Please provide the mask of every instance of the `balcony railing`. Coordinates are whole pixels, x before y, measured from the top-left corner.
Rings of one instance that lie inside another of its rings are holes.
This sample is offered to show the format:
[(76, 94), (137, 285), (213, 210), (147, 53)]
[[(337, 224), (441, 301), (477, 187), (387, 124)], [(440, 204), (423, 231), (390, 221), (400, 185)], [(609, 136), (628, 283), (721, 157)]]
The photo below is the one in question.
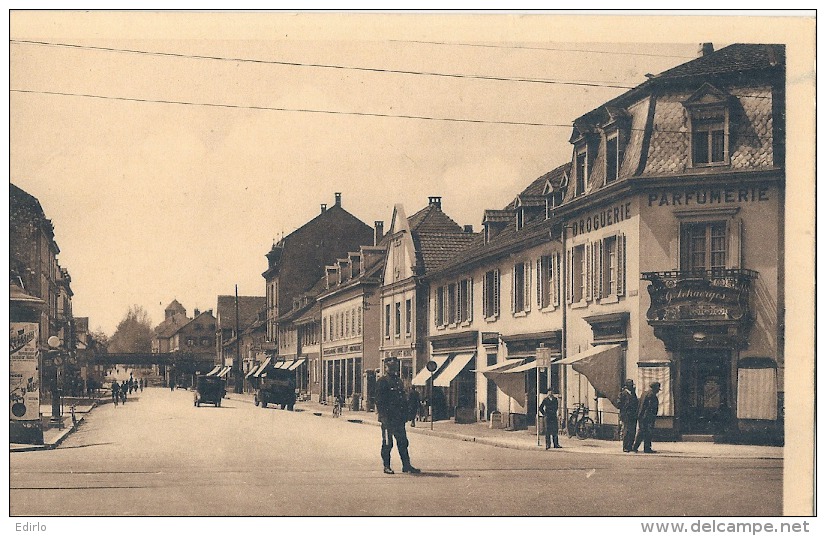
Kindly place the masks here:
[(650, 324), (669, 323), (688, 321), (730, 321), (738, 322), (750, 319), (751, 283), (758, 277), (758, 273), (752, 270), (742, 269), (715, 269), (713, 270), (681, 270), (641, 273), (641, 279), (652, 282), (648, 289), (651, 299), (651, 305), (647, 314)]

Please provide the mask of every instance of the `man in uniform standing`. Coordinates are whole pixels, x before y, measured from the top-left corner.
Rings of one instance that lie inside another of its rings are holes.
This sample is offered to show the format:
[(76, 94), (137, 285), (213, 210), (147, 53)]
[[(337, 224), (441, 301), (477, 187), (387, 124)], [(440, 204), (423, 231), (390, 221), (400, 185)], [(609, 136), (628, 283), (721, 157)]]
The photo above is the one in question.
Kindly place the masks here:
[(544, 417), (546, 450), (551, 448), (551, 441), (553, 438), (553, 448), (561, 448), (558, 439), (558, 412), (559, 402), (554, 393), (549, 391), (539, 407), (540, 414)]
[(644, 443), (644, 453), (655, 453), (651, 444), (655, 420), (658, 412), (658, 401), (657, 394), (660, 390), (661, 384), (657, 382), (650, 383), (650, 388), (644, 395), (640, 403), (638, 417), (639, 429), (637, 433), (633, 448), (633, 452), (638, 452), (639, 446)]
[(385, 374), (376, 381), (376, 403), (378, 415), (378, 419), (381, 424), (382, 440), (381, 455), (385, 474), (395, 474), (390, 464), (391, 453), (395, 439), (402, 464), (402, 471), (407, 473), (416, 474), (422, 472), (411, 465), (408, 450), (408, 441), (405, 428), (409, 415), (408, 397), (403, 384), (399, 376), (399, 361), (394, 358), (389, 358), (384, 361)]
[(639, 406), (639, 401), (635, 389), (633, 380), (627, 379), (620, 394), (617, 405), (622, 426), (622, 432), (623, 452), (630, 452), (633, 448), (637, 424), (637, 417)]

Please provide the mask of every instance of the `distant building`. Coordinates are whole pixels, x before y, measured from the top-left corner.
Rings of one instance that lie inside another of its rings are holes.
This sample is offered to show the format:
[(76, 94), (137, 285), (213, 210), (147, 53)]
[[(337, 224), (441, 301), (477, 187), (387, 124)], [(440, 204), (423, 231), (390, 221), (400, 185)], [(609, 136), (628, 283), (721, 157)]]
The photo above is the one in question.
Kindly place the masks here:
[(340, 193), (336, 193), (334, 205), (329, 208), (322, 204), (320, 214), (296, 230), (279, 240), (266, 255), (268, 262), (267, 270), (262, 273), (266, 283), (267, 331), (267, 340), (275, 343), (277, 334), (277, 320), (280, 315), (288, 313), (293, 307), (293, 299), (300, 294), (309, 290), (324, 274), (324, 267), (333, 263), (349, 251), (357, 250), (359, 246), (372, 243), (374, 230), (342, 208)]
[[(217, 359), (216, 364), (220, 364), (232, 367), (236, 354), (237, 335), (236, 330), (236, 295), (219, 295), (217, 299), (216, 316)], [(242, 333), (258, 320), (259, 312), (264, 310), (266, 306), (266, 296), (237, 296), (237, 327)], [(249, 359), (249, 355), (241, 353), (241, 361)]]

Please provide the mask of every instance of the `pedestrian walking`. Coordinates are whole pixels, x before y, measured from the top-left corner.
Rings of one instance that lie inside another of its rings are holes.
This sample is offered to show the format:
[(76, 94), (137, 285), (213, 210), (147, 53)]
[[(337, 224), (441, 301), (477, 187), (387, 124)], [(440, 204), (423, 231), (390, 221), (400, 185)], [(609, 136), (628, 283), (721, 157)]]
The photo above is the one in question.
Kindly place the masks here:
[(405, 426), (409, 418), (409, 399), (399, 375), (399, 361), (395, 358), (389, 358), (384, 361), (385, 374), (377, 380), (376, 389), (376, 402), (378, 414), (378, 419), (381, 424), (382, 440), (381, 453), (384, 474), (394, 474), (391, 464), (391, 453), (395, 439), (399, 455), (402, 462), (402, 471), (407, 473), (416, 474), (422, 472), (411, 465), (408, 449), (409, 443), (406, 434)]
[(637, 426), (637, 417), (639, 409), (639, 401), (636, 392), (633, 380), (627, 379), (619, 396), (617, 403), (621, 425), (621, 434), (623, 446), (623, 452), (630, 452), (633, 448)]
[(420, 397), (418, 392), (414, 387), (410, 393), (408, 404), (409, 404), (409, 416), (411, 427), (415, 427), (419, 411)]
[(140, 378), (139, 381), (139, 387), (141, 392), (143, 391), (145, 382), (144, 378)]
[(115, 405), (116, 406), (117, 406), (119, 401), (120, 395), (120, 386), (116, 379), (114, 380), (111, 387), (112, 393), (112, 398)]
[(545, 433), (545, 446), (546, 450), (552, 448), (561, 448), (558, 438), (558, 419), (559, 401), (555, 393), (549, 391), (539, 407), (539, 413), (544, 417)]
[(648, 453), (655, 453), (652, 449), (652, 438), (655, 420), (658, 412), (658, 399), (657, 394), (660, 390), (661, 386), (660, 382), (654, 382), (650, 384), (650, 389), (646, 391), (641, 400), (639, 405), (638, 418), (638, 430), (632, 451), (636, 453), (642, 443), (644, 448), (643, 452)]

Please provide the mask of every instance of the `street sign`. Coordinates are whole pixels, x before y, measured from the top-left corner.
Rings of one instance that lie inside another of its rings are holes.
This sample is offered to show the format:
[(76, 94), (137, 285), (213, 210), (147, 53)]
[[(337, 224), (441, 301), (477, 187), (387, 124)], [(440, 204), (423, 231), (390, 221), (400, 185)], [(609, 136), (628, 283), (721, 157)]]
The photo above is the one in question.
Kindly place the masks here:
[(431, 360), (427, 362), (426, 367), (428, 371), (432, 373), (435, 372), (438, 367), (438, 365), (436, 361)]
[(546, 368), (550, 366), (551, 360), (552, 352), (550, 348), (541, 347), (537, 348), (536, 359), (536, 366), (542, 368)]

